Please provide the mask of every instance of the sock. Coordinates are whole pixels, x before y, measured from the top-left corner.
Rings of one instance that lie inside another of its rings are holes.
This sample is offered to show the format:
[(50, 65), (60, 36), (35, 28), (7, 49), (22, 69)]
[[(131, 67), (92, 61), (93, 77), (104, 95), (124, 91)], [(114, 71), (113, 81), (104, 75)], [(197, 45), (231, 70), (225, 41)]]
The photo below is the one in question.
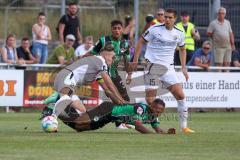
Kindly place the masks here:
[(52, 94), (47, 98), (43, 101), (43, 104), (55, 103), (60, 97), (59, 93), (55, 91), (53, 94)]
[(181, 100), (177, 100), (178, 106), (179, 119), (180, 123), (180, 128), (183, 129), (181, 128), (186, 128), (187, 126), (188, 111), (188, 109), (185, 104), (185, 99)]

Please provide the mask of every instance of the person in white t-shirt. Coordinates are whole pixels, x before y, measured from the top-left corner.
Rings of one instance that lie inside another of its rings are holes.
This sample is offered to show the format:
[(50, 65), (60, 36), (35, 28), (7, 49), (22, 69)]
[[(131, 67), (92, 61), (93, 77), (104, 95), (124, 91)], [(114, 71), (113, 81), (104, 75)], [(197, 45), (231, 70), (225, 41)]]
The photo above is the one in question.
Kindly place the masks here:
[(93, 46), (93, 37), (91, 36), (87, 36), (86, 38), (85, 36), (84, 42), (85, 43), (81, 45), (76, 48), (75, 52), (75, 56), (79, 58), (82, 58), (83, 54), (84, 55), (91, 50), (92, 50)]
[[(180, 121), (180, 127), (184, 133), (191, 133), (196, 132), (187, 127), (188, 108), (185, 103), (185, 96), (179, 80), (174, 69), (174, 53), (177, 46), (179, 47), (181, 64), (182, 66), (182, 71), (187, 81), (189, 79), (185, 63), (186, 61), (185, 37), (183, 32), (174, 26), (177, 16), (176, 10), (172, 9), (167, 9), (164, 14), (165, 20), (165, 24), (157, 24), (152, 26), (147, 30), (145, 32), (139, 40), (137, 44), (133, 62), (130, 67), (130, 70), (135, 70), (137, 65), (142, 46), (145, 42), (148, 44), (146, 49), (145, 58), (148, 63), (145, 69), (144, 79), (145, 83), (146, 100), (149, 105), (155, 99), (157, 92), (157, 88), (163, 86), (167, 88), (173, 95), (177, 99), (179, 117)], [(160, 81), (162, 83), (160, 86)]]
[(45, 13), (41, 12), (38, 15), (38, 23), (34, 24), (32, 28), (33, 44), (32, 52), (33, 54), (37, 59), (39, 64), (45, 64), (47, 60), (48, 56), (48, 43), (52, 38), (51, 34), (50, 29), (47, 25), (45, 25), (46, 20), (46, 16)]

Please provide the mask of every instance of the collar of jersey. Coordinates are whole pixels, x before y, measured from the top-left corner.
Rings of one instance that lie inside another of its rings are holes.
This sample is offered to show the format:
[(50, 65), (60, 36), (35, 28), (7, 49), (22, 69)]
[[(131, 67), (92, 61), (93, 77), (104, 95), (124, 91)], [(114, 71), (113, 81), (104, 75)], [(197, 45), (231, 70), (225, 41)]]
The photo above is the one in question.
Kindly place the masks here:
[(98, 58), (102, 61), (105, 66), (107, 66), (105, 59), (101, 56), (95, 56)]

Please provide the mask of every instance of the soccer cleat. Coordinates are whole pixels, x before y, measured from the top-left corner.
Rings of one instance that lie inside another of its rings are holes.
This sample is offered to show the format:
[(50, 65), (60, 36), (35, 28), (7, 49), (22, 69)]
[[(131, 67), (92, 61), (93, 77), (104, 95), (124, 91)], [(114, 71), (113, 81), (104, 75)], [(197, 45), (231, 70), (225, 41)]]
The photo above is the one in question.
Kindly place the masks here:
[(121, 123), (120, 125), (115, 128), (120, 129), (130, 129), (125, 125), (127, 124)]
[(187, 128), (184, 128), (182, 129), (183, 133), (195, 133), (195, 131), (194, 130), (190, 130), (192, 129), (185, 127)]

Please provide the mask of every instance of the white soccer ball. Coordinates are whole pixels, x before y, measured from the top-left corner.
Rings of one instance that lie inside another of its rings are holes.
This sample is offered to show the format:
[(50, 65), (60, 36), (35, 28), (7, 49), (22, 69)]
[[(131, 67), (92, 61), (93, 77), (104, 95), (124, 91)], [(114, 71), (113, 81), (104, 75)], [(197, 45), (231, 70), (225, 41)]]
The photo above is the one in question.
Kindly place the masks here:
[(42, 127), (42, 129), (46, 132), (50, 133), (53, 132), (57, 132), (58, 128), (58, 124), (57, 117), (54, 115), (50, 115), (52, 116), (47, 116), (43, 118), (41, 123)]

